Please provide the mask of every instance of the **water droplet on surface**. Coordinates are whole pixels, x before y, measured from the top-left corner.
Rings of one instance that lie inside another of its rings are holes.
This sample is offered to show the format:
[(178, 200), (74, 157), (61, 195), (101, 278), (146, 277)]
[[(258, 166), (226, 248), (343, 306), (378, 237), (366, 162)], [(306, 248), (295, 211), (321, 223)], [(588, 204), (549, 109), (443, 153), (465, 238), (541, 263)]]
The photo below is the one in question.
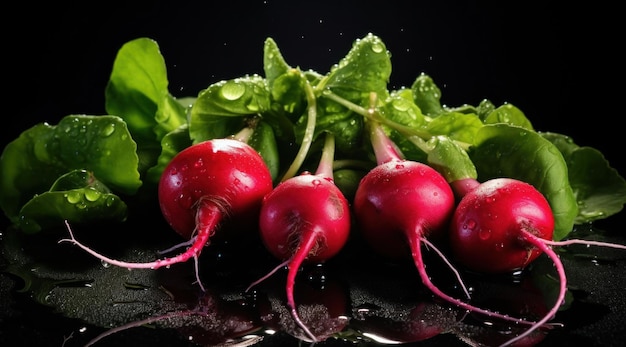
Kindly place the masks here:
[(101, 260), (101, 265), (105, 268), (109, 268), (111, 265), (107, 262), (103, 260)]
[(384, 49), (382, 44), (378, 42), (376, 42), (372, 44), (371, 48), (373, 52), (378, 53), (384, 52), (383, 51)]
[(81, 194), (75, 191), (71, 191), (65, 195), (66, 198), (69, 203), (74, 204), (80, 201), (81, 201)]
[(245, 85), (234, 81), (229, 81), (222, 86), (220, 90), (221, 95), (224, 99), (231, 100), (236, 100), (243, 96), (246, 90)]
[(92, 201), (96, 201), (100, 198), (101, 194), (100, 192), (94, 189), (89, 189), (85, 191), (85, 198), (89, 201), (94, 202)]
[(103, 137), (107, 137), (113, 134), (115, 130), (115, 125), (114, 123), (110, 123), (103, 127), (100, 133)]

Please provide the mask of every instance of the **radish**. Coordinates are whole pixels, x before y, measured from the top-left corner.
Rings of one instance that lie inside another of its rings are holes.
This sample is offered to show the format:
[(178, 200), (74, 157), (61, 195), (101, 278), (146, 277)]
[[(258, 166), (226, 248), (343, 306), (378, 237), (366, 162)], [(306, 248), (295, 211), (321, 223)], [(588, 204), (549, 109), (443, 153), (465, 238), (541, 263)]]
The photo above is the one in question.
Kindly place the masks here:
[[(187, 147), (176, 155), (166, 167), (161, 177), (158, 188), (159, 203), (163, 216), (172, 228), (179, 234), (190, 241), (178, 245), (168, 250), (188, 246), (185, 251), (176, 256), (143, 263), (133, 263), (112, 259), (98, 253), (77, 241), (66, 222), (71, 237), (58, 242), (70, 242), (80, 247), (102, 261), (112, 265), (133, 269), (145, 268), (154, 269), (186, 261), (193, 257), (196, 263), (196, 276), (198, 277), (197, 262), (200, 252), (214, 234), (220, 223), (236, 218), (240, 221), (256, 221), (262, 198), (272, 190), (273, 184), (269, 170), (258, 152), (242, 140), (248, 138), (244, 136), (237, 139), (212, 139)], [(197, 278), (199, 285), (203, 288), (199, 278)]]
[(554, 217), (547, 199), (531, 184), (513, 178), (496, 178), (480, 183), (472, 178), (466, 178), (452, 184), (458, 191), (458, 195), (462, 197), (455, 211), (450, 227), (450, 245), (453, 255), (458, 262), (471, 270), (486, 273), (503, 273), (522, 270), (544, 252), (554, 262), (560, 282), (558, 298), (553, 306), (546, 314), (523, 333), (505, 342), (502, 347), (524, 339), (534, 331), (554, 317), (565, 297), (567, 288), (566, 274), (559, 257), (551, 247), (575, 244), (584, 244), (626, 249), (624, 245), (592, 241), (571, 239), (562, 241), (553, 241)]
[(334, 184), (332, 166), (334, 155), (334, 135), (327, 133), (321, 158), (315, 174), (306, 171), (297, 176), (292, 177), (281, 182), (262, 201), (259, 220), (260, 235), (265, 246), (272, 255), (285, 261), (262, 278), (251, 285), (249, 289), (284, 266), (288, 267), (286, 286), (287, 304), (296, 323), (312, 341), (318, 341), (317, 337), (307, 328), (300, 318), (295, 304), (294, 293), (295, 279), (300, 267), (304, 263), (321, 263), (335, 256), (344, 246), (348, 239), (351, 225), (351, 216), (348, 202), (338, 187)]
[[(426, 267), (423, 261), (421, 246), (424, 244), (435, 251), (448, 265), (463, 285), (458, 273), (439, 250), (428, 239), (444, 239), (455, 208), (455, 196), (445, 177), (428, 165), (418, 162), (403, 159), (401, 152), (386, 134), (379, 122), (371, 120), (368, 123), (370, 130), (370, 135), (377, 163), (376, 167), (363, 177), (355, 194), (353, 208), (360, 231), (373, 249), (384, 255), (397, 258), (411, 253), (423, 284), (437, 296), (464, 309), (489, 316), (520, 323), (531, 324), (526, 321), (476, 307), (446, 294), (432, 283), (426, 271)], [(469, 291), (463, 286), (466, 294), (469, 299)]]

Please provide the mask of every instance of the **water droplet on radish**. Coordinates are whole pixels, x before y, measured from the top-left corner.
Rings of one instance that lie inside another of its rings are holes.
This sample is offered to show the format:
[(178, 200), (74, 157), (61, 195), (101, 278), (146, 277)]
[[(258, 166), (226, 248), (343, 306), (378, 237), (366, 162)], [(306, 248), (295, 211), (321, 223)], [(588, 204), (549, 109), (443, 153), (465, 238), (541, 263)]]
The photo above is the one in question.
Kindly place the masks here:
[(394, 167), (399, 170), (404, 168), (404, 165), (402, 164), (398, 164)]
[(315, 179), (311, 181), (312, 185), (315, 187), (319, 187), (321, 185), (321, 181), (319, 179)]
[(489, 239), (491, 236), (491, 229), (480, 229), (478, 233), (480, 239), (485, 240)]
[(471, 220), (467, 220), (467, 221), (463, 226), (463, 228), (469, 230), (473, 230), (476, 226), (477, 224), (475, 220), (469, 219)]
[(186, 209), (190, 209), (193, 203), (193, 199), (191, 195), (185, 194), (180, 194), (178, 198), (177, 199), (178, 204), (182, 207)]

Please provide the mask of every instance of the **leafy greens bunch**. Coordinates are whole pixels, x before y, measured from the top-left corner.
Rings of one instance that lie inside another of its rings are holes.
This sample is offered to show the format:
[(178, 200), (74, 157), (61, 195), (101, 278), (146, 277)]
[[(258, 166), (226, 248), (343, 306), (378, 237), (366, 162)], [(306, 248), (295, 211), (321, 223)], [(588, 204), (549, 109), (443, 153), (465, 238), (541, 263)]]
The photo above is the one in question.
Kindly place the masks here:
[(40, 123), (25, 131), (5, 147), (0, 158), (0, 206), (12, 224), (25, 232), (34, 233), (67, 220), (72, 223), (88, 223), (100, 220), (124, 221), (128, 217), (130, 199), (156, 198), (156, 186), (164, 168), (177, 153), (194, 143), (231, 136), (246, 126), (256, 129), (249, 142), (263, 157), (276, 184), (319, 162), (325, 132), (336, 138), (335, 181), (349, 199), (360, 179), (376, 162), (365, 135), (364, 122), (369, 119), (379, 122), (407, 159), (424, 162), (434, 167), (452, 182), (455, 177), (475, 177), (482, 181), (496, 177), (511, 177), (530, 183), (546, 196), (555, 215), (555, 240), (566, 237), (575, 225), (609, 217), (621, 211), (626, 200), (626, 182), (595, 148), (577, 145), (570, 137), (558, 133), (537, 131), (521, 110), (511, 104), (495, 105), (486, 98), (477, 105), (444, 106), (441, 102), (441, 91), (429, 75), (418, 75), (411, 86), (390, 90), (387, 85), (392, 70), (390, 54), (381, 38), (369, 34), (356, 40), (345, 57), (324, 74), (288, 65), (273, 38), (266, 38), (263, 52), (264, 76), (253, 74), (213, 83), (193, 97), (177, 98), (169, 92), (166, 65), (157, 43), (150, 38), (138, 38), (123, 45), (117, 54), (105, 93), (106, 115), (70, 114), (55, 125)]

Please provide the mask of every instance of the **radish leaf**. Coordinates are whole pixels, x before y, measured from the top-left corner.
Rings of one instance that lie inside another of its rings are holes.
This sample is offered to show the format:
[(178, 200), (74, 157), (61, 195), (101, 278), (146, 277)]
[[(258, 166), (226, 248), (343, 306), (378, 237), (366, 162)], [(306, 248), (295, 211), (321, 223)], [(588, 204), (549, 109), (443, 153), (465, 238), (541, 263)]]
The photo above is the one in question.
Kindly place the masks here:
[(125, 121), (116, 116), (102, 116), (70, 115), (63, 118), (56, 126), (43, 123), (36, 125), (25, 131), (16, 139), (6, 146), (0, 158), (0, 185), (2, 193), (0, 197), (0, 205), (7, 216), (14, 223), (18, 223), (18, 213), (24, 204), (37, 195), (47, 191), (59, 177), (72, 170), (81, 169), (93, 172), (93, 176), (111, 189), (126, 194), (134, 194), (142, 184), (138, 170), (139, 161), (136, 151), (137, 146), (127, 129)]
[(517, 179), (531, 184), (543, 194), (549, 202), (554, 214), (555, 222), (554, 239), (559, 240), (566, 236), (573, 228), (575, 218), (578, 214), (576, 198), (568, 180), (567, 165), (563, 156), (555, 146), (536, 132), (516, 126), (500, 123), (501, 124), (486, 125), (478, 131), (474, 140), (474, 147), (470, 148), (469, 154), (476, 167), (480, 181), (498, 177), (508, 177)]

